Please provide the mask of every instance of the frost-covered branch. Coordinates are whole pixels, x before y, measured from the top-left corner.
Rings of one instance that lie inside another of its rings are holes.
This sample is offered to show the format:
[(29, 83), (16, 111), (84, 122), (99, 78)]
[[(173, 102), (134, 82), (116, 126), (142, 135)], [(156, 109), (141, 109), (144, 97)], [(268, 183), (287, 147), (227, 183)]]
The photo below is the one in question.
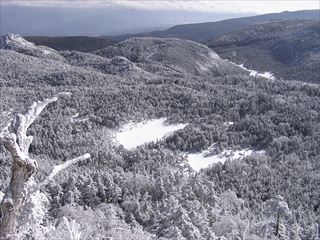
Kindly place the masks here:
[(81, 236), (80, 225), (75, 222), (75, 220), (69, 220), (65, 217), (63, 217), (64, 222), (68, 229), (70, 237), (70, 240), (78, 240), (82, 239), (80, 238)]
[(4, 145), (10, 153), (16, 155), (23, 154), (22, 158), (28, 157), (28, 151), (33, 138), (32, 136), (27, 136), (27, 130), (47, 105), (58, 100), (57, 96), (49, 99), (45, 99), (44, 101), (40, 101), (34, 102), (28, 110), (26, 114), (22, 115), (23, 114), (17, 114), (17, 116), (1, 131), (0, 136), (0, 142), (4, 144)]
[(0, 132), (0, 142), (10, 154), (12, 162), (11, 173), (11, 178), (7, 189), (4, 196), (2, 198), (0, 205), (0, 239), (15, 239), (15, 235), (17, 223), (17, 216), (18, 216), (22, 205), (25, 200), (27, 189), (27, 185), (29, 178), (37, 171), (37, 162), (28, 155), (29, 148), (33, 138), (32, 136), (27, 136), (27, 131), (30, 126), (47, 105), (57, 100), (59, 98), (55, 97), (47, 100), (34, 102), (25, 115), (19, 114)]
[[(17, 220), (22, 206), (26, 199), (28, 184), (30, 177), (38, 170), (37, 161), (31, 158), (28, 153), (31, 142), (32, 144), (33, 136), (27, 136), (27, 130), (47, 105), (58, 100), (57, 96), (52, 98), (41, 101), (34, 102), (25, 114), (18, 114), (0, 133), (0, 142), (10, 154), (12, 162), (11, 169), (11, 176), (8, 188), (1, 200), (0, 207), (0, 240), (11, 240), (16, 239), (16, 234)], [(87, 154), (71, 160), (64, 164), (56, 166), (48, 178), (50, 179), (54, 177), (60, 170), (64, 169), (70, 165), (81, 160), (86, 159), (91, 156), (88, 154)]]
[(65, 163), (54, 166), (50, 174), (45, 178), (43, 182), (40, 183), (40, 187), (45, 185), (50, 181), (61, 171), (67, 168), (71, 165), (80, 161), (86, 160), (87, 159), (91, 157), (92, 156), (88, 153), (87, 153), (83, 155), (67, 161)]

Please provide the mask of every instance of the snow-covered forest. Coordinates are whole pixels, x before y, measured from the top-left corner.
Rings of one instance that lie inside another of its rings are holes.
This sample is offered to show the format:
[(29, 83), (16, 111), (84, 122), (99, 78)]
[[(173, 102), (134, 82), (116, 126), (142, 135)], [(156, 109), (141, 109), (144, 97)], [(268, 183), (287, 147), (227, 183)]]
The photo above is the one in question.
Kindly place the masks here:
[[(254, 74), (221, 58), (205, 45), (186, 40), (151, 38), (132, 38), (105, 48), (88, 53), (72, 51), (57, 51), (47, 47), (40, 47), (28, 42), (18, 35), (3, 35), (0, 52), (0, 128), (10, 132), (16, 126), (14, 121), (9, 129), (8, 124), (19, 113), (25, 114), (34, 101), (54, 98), (36, 118), (26, 134), (34, 137), (27, 156), (37, 161), (37, 171), (30, 177), (26, 178), (26, 197), (17, 218), (17, 232), (13, 239), (79, 239), (139, 240), (143, 239), (210, 240), (255, 240), (270, 239), (314, 240), (319, 239), (320, 209), (319, 205), (320, 193), (320, 86), (296, 81), (281, 81), (270, 75)], [(8, 199), (5, 195), (14, 164), (6, 145), (0, 145), (0, 199)]]

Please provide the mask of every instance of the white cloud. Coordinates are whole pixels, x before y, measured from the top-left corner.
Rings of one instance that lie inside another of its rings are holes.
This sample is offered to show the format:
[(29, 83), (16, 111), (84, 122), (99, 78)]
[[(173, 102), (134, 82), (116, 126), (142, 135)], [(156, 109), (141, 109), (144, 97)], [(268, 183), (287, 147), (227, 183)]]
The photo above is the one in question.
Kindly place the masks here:
[(150, 0), (83, 0), (76, 0), (3, 0), (1, 1), (8, 5), (17, 5), (40, 6), (47, 7), (54, 6), (77, 7), (102, 7), (100, 6), (109, 7), (122, 7), (147, 10), (172, 10), (210, 12), (234, 12), (243, 13), (251, 12), (262, 13), (300, 10), (305, 9), (320, 9), (319, 1), (308, 1), (286, 0), (279, 1), (275, 0), (262, 1), (254, 0), (241, 1), (239, 0), (227, 0), (223, 1), (215, 0), (208, 1), (196, 0), (186, 0), (182, 1), (172, 0), (173, 1), (165, 0), (160, 0), (156, 1)]

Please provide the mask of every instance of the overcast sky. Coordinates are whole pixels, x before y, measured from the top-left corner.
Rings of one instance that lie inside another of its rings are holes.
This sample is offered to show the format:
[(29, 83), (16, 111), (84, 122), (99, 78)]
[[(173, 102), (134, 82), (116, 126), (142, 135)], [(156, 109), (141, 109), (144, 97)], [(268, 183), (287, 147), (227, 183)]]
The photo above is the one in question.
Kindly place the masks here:
[(209, 1), (193, 0), (185, 0), (181, 1), (171, 0), (173, 1), (161, 0), (156, 1), (148, 0), (141, 0), (137, 1), (133, 0), (80, 0), (82, 1), (74, 0), (1, 0), (2, 4), (7, 5), (23, 5), (34, 6), (53, 7), (51, 6), (60, 7), (96, 7), (119, 8), (129, 8), (143, 10), (170, 10), (213, 12), (223, 12), (254, 13), (265, 13), (287, 11), (285, 10), (292, 11), (306, 9), (320, 9), (319, 1), (291, 0), (282, 1), (274, 0), (263, 1), (255, 0), (244, 1), (236, 0), (231, 0), (219, 1), (213, 0)]

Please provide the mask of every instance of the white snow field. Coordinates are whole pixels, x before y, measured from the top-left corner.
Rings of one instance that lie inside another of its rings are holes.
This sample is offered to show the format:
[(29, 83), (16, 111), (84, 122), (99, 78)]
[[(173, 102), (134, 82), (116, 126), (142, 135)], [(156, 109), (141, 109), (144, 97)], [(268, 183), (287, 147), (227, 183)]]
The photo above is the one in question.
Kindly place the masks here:
[(209, 155), (208, 157), (209, 151), (210, 150), (206, 150), (202, 152), (196, 153), (187, 153), (187, 158), (190, 166), (193, 170), (198, 171), (201, 169), (209, 167), (211, 165), (219, 162), (224, 163), (227, 159), (234, 160), (239, 160), (247, 156), (249, 156), (253, 154), (264, 154), (264, 151), (256, 151), (249, 149), (244, 149), (242, 150), (235, 150), (237, 151), (229, 150), (225, 150), (220, 153), (221, 154), (213, 155)]
[[(189, 124), (179, 124), (165, 125), (166, 118), (161, 118), (135, 123), (131, 122), (123, 126), (115, 135), (115, 140), (122, 145), (127, 149), (133, 149), (143, 144), (150, 142), (159, 140), (172, 134), (173, 132), (183, 128)], [(228, 150), (223, 150), (220, 154), (207, 156), (210, 152), (210, 148), (202, 152), (196, 153), (185, 153), (187, 157), (189, 164), (193, 170), (198, 171), (203, 168), (205, 168), (213, 164), (220, 162), (224, 163), (227, 159), (234, 160), (238, 160), (250, 155), (254, 153), (257, 154), (262, 154), (264, 151), (257, 152), (250, 149), (236, 150), (238, 151)], [(225, 125), (232, 125), (234, 122), (226, 122)]]
[(165, 125), (166, 118), (161, 118), (159, 119), (155, 119), (147, 121), (136, 123), (130, 123), (126, 124), (121, 128), (119, 132), (117, 132), (115, 137), (117, 141), (121, 144), (127, 149), (132, 149), (138, 146), (148, 142), (159, 140), (173, 133), (173, 132), (183, 128), (189, 124), (179, 124)]

